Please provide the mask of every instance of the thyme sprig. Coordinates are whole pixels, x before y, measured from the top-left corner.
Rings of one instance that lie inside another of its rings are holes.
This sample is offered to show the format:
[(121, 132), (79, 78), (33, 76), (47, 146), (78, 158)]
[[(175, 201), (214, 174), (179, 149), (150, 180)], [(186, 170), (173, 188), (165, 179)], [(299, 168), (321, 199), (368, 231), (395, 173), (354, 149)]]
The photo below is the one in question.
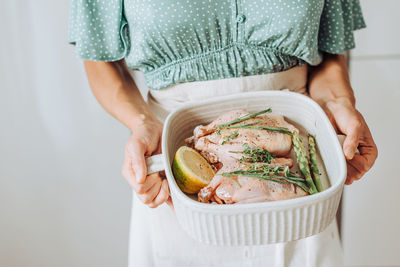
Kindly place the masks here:
[(229, 135), (224, 137), (224, 141), (222, 143), (223, 146), (224, 144), (237, 138), (239, 135), (238, 131), (236, 131), (234, 132), (233, 133)]
[(253, 162), (251, 163), (260, 162), (271, 163), (271, 160), (276, 157), (272, 155), (266, 150), (261, 148), (254, 148), (250, 147), (246, 142), (244, 145), (243, 143), (243, 150), (241, 151), (230, 151), (230, 152), (243, 154), (242, 158), (240, 160), (241, 163), (246, 162), (248, 163)]

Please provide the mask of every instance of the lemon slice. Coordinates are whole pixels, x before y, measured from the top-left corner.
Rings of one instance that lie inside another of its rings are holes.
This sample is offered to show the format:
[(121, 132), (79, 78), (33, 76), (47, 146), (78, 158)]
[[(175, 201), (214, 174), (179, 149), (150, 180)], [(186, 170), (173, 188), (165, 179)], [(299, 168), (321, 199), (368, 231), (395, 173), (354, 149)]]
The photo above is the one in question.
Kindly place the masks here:
[(191, 148), (186, 146), (181, 146), (177, 151), (174, 158), (172, 166), (172, 170), (176, 181), (181, 190), (186, 193), (190, 194), (194, 194), (199, 192), (201, 188), (202, 188), (208, 184), (214, 176), (214, 172), (211, 166), (203, 156), (195, 150)]

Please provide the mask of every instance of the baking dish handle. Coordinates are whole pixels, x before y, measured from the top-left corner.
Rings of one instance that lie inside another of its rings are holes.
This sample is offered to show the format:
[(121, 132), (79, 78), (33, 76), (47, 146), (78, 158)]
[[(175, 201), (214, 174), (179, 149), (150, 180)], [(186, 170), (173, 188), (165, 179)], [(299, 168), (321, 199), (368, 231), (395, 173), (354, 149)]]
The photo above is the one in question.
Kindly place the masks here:
[(147, 175), (161, 171), (165, 170), (164, 158), (163, 154), (159, 154), (151, 156), (147, 158), (146, 159), (147, 171)]

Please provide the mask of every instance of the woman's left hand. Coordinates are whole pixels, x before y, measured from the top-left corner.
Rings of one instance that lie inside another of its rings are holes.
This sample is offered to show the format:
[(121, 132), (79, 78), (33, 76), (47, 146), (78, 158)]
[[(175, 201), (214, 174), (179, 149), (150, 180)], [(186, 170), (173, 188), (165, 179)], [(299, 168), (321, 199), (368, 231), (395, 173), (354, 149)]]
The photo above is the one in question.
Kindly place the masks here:
[(337, 132), (346, 135), (343, 145), (343, 149), (347, 162), (347, 178), (345, 184), (348, 185), (352, 184), (355, 180), (359, 180), (373, 165), (377, 157), (378, 153), (376, 145), (373, 139), (369, 128), (360, 112), (357, 110), (351, 102), (345, 99), (339, 99), (339, 100), (327, 102), (323, 107), (334, 127), (336, 128)]

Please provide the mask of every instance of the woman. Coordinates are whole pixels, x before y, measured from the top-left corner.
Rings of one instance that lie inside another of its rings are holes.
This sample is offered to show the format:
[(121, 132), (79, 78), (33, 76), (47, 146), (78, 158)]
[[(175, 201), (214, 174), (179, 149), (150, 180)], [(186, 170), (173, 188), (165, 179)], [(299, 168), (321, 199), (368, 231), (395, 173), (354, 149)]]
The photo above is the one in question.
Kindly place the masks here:
[[(353, 30), (365, 27), (358, 0), (253, 0), (247, 1), (171, 0), (72, 0), (69, 42), (76, 44), (77, 54), (83, 59), (92, 91), (103, 107), (131, 130), (132, 134), (127, 143), (122, 173), (135, 192), (133, 199), (130, 248), (130, 266), (342, 266), (341, 251), (335, 222), (321, 234), (294, 242), (265, 246), (232, 248), (207, 246), (191, 240), (179, 227), (172, 211), (164, 203), (169, 201), (169, 190), (167, 181), (158, 174), (146, 175), (145, 157), (160, 153), (161, 122), (172, 109), (187, 101), (194, 101), (216, 96), (254, 90), (275, 90), (286, 89), (307, 94), (321, 105), (338, 131), (346, 135), (343, 146), (348, 165), (347, 185), (359, 179), (373, 164), (377, 156), (377, 150), (368, 127), (361, 114), (356, 110), (354, 96), (349, 80), (344, 52), (354, 47)], [(142, 81), (150, 90), (146, 104), (137, 87)], [(144, 75), (144, 81), (138, 78), (134, 81), (128, 69), (141, 71)]]

